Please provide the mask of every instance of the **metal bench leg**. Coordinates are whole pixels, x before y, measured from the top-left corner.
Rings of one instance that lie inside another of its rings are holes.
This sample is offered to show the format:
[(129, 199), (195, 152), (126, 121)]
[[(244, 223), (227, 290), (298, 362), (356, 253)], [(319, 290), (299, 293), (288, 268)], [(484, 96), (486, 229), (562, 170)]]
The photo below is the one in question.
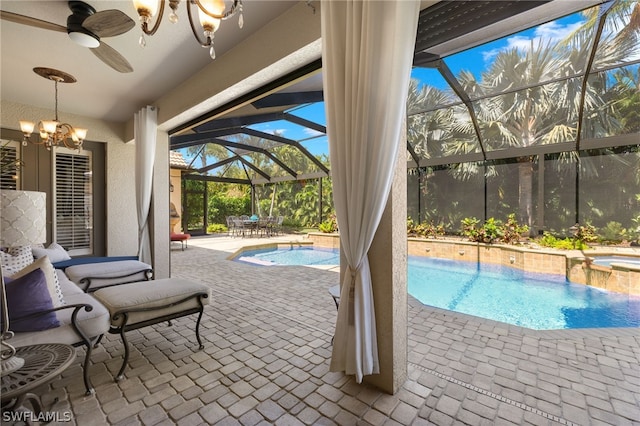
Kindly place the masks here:
[(204, 346), (201, 339), (199, 331), (201, 319), (203, 315), (203, 310), (204, 306), (203, 306), (201, 301), (200, 300), (201, 306), (201, 307), (196, 323), (196, 330), (195, 328), (196, 333), (196, 337), (199, 345), (199, 350), (203, 350)]
[(123, 362), (119, 371), (116, 377), (116, 381), (119, 381), (124, 379), (124, 375), (123, 374), (127, 364), (129, 357), (129, 347), (128, 342), (126, 338), (125, 331), (124, 327), (120, 329), (120, 335), (123, 343), (124, 349), (124, 355)]
[(85, 345), (86, 347), (86, 354), (83, 366), (83, 378), (86, 390), (86, 395), (88, 396), (94, 394), (95, 390), (92, 385), (89, 378), (89, 374), (90, 358), (92, 351), (93, 347), (93, 343), (89, 342), (91, 343)]

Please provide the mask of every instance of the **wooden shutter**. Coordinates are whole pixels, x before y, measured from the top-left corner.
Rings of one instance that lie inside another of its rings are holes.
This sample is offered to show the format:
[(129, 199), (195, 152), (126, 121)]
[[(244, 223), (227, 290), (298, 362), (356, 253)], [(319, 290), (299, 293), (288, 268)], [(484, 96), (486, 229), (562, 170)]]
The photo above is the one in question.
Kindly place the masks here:
[(83, 151), (71, 150), (64, 148), (55, 148), (54, 157), (54, 240), (73, 255), (93, 254), (93, 209), (92, 196), (93, 192), (92, 169), (92, 157), (90, 151)]

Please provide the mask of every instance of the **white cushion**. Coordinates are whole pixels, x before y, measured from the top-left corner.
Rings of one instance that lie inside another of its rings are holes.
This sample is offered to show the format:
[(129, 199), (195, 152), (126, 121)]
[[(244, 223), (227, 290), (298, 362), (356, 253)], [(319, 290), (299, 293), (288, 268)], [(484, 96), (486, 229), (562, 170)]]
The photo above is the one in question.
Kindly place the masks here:
[(35, 259), (41, 258), (45, 256), (49, 257), (50, 262), (54, 263), (62, 261), (71, 259), (68, 253), (63, 247), (58, 244), (54, 242), (50, 244), (47, 248), (32, 247), (32, 252)]

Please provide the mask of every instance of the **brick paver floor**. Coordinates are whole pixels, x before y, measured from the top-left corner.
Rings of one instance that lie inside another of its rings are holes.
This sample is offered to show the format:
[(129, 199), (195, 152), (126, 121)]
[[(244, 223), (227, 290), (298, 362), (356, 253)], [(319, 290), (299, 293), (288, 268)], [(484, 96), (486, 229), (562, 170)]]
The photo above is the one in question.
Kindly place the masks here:
[[(428, 307), (409, 297), (409, 348), (408, 379), (397, 395), (388, 395), (369, 386), (356, 384), (352, 377), (328, 371), (336, 309), (327, 289), (338, 282), (338, 272), (304, 267), (263, 267), (226, 260), (237, 241), (223, 238), (212, 240), (193, 238), (185, 251), (172, 250), (172, 275), (195, 280), (212, 287), (213, 301), (205, 310), (201, 332), (206, 348), (197, 351), (193, 316), (130, 332), (131, 355), (123, 382), (113, 382), (124, 352), (117, 336), (107, 336), (93, 354), (92, 378), (97, 394), (85, 397), (80, 362), (85, 354), (79, 348), (77, 360), (57, 381), (38, 390), (46, 405), (56, 401), (49, 413), (57, 412), (59, 421), (71, 417), (71, 424), (84, 425), (358, 425), (492, 425), (496, 424), (567, 425), (640, 425), (640, 334), (638, 329), (575, 330), (539, 332)], [(3, 418), (2, 424), (16, 423)], [(56, 421), (50, 424), (70, 424)]]

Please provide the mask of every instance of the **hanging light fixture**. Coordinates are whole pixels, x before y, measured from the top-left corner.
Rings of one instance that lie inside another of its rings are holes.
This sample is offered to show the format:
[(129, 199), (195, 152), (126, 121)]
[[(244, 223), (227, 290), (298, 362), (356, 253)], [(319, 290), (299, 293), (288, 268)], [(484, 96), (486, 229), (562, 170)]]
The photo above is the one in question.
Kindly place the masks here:
[(76, 79), (71, 75), (61, 71), (49, 68), (41, 67), (37, 67), (32, 70), (42, 77), (55, 82), (55, 120), (43, 120), (38, 123), (38, 130), (40, 137), (40, 142), (31, 141), (30, 137), (35, 128), (35, 123), (30, 121), (20, 120), (20, 128), (24, 135), (23, 142), (24, 147), (29, 142), (39, 145), (45, 145), (49, 151), (54, 146), (63, 145), (68, 148), (75, 148), (80, 150), (87, 133), (87, 129), (81, 128), (75, 128), (66, 123), (60, 123), (58, 117), (58, 83), (75, 83)]
[[(239, 12), (238, 26), (243, 28), (242, 0), (234, 0), (228, 11), (224, 0), (186, 0), (187, 13), (190, 25), (194, 36), (198, 42), (203, 47), (209, 47), (209, 54), (213, 60), (216, 55), (213, 44), (214, 34), (219, 27), (221, 20), (225, 20)], [(139, 43), (142, 48), (146, 46), (145, 34), (151, 36), (155, 34), (159, 27), (163, 16), (164, 8), (164, 0), (133, 0), (134, 6), (139, 16), (143, 33), (140, 38)], [(173, 23), (178, 22), (177, 10), (180, 0), (169, 0), (169, 6), (172, 11), (169, 17), (169, 21)], [(192, 5), (197, 6), (198, 18), (201, 28), (202, 38), (194, 23), (194, 19), (192, 15)], [(157, 15), (155, 26), (150, 29), (152, 18)]]

